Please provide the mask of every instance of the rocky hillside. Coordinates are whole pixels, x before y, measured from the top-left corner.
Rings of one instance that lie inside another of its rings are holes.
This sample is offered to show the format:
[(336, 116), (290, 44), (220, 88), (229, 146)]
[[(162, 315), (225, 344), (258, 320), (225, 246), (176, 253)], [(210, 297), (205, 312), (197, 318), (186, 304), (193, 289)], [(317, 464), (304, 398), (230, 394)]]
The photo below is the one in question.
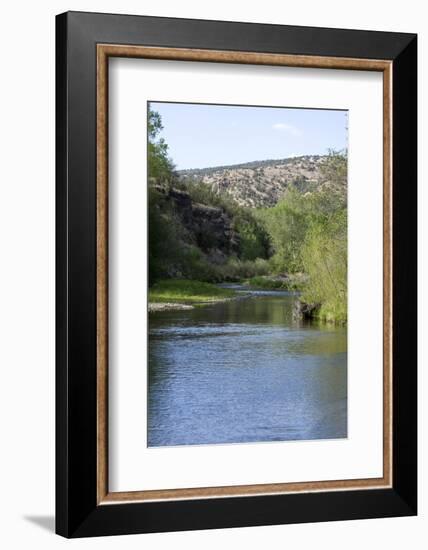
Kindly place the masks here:
[(288, 187), (294, 186), (303, 193), (317, 188), (320, 183), (320, 167), (325, 160), (326, 156), (303, 156), (277, 160), (254, 161), (244, 164), (199, 169), (185, 170), (178, 172), (181, 181), (200, 182), (208, 186), (215, 194), (225, 194), (231, 196), (238, 205), (254, 208), (259, 207), (269, 207), (275, 205)]

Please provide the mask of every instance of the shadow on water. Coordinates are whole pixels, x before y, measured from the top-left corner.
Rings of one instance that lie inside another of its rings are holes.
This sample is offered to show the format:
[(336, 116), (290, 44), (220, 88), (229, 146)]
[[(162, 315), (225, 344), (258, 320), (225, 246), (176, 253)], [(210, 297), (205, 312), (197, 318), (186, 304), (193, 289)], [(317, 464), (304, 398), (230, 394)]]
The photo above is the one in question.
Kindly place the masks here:
[(343, 438), (347, 436), (347, 328), (297, 323), (293, 321), (293, 304), (297, 297), (293, 293), (269, 291), (252, 293), (248, 296), (219, 304), (182, 311), (161, 312), (150, 317), (149, 350), (148, 446), (253, 442), (314, 439)]

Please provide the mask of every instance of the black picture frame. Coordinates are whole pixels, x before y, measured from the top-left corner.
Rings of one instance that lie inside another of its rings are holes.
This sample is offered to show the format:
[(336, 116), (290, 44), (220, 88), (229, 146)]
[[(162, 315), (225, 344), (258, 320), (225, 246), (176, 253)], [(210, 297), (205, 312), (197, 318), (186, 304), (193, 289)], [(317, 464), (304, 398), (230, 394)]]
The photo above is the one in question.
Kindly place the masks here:
[[(136, 16), (67, 12), (56, 17), (56, 383), (56, 532), (65, 537), (77, 537), (326, 521), (415, 515), (417, 511), (417, 297), (416, 293), (417, 261), (417, 35), (409, 34)], [(393, 97), (392, 120), (392, 214), (393, 218), (392, 245), (393, 304), (392, 317), (393, 480), (391, 488), (329, 491), (221, 498), (97, 504), (97, 403), (96, 226), (97, 121), (96, 116), (96, 48), (99, 43), (320, 56), (392, 61)]]

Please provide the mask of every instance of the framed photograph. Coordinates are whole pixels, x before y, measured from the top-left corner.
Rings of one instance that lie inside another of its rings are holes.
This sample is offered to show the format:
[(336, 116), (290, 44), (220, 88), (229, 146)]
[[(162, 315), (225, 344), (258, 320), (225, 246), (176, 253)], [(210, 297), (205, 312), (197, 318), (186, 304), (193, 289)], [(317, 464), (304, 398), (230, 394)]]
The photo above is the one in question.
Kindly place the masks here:
[(56, 523), (58, 535), (74, 537), (415, 515), (417, 510), (416, 325), (416, 97), (417, 37), (410, 34), (70, 12), (57, 16), (57, 150), (57, 219)]

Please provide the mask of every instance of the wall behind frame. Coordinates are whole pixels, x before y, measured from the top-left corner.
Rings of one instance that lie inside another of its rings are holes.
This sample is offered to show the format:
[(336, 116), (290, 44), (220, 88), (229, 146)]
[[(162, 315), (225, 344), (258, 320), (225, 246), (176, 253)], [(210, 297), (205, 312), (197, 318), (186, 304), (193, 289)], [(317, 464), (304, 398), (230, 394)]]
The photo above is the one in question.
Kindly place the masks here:
[[(428, 526), (427, 507), (428, 486), (425, 471), (420, 471), (420, 516), (415, 518), (282, 526), (95, 539), (82, 539), (72, 543), (53, 535), (54, 485), (54, 76), (54, 15), (67, 10), (80, 10), (298, 25), (353, 28), (419, 33), (419, 86), (426, 82), (426, 66), (428, 27), (421, 2), (409, 0), (405, 6), (381, 0), (376, 3), (365, 1), (350, 3), (334, 0), (323, 3), (313, 0), (291, 3), (279, 3), (274, 0), (250, 3), (242, 0), (202, 3), (195, 0), (162, 0), (156, 3), (143, 3), (134, 1), (92, 0), (88, 2), (58, 1), (8, 3), (3, 9), (0, 34), (3, 47), (0, 113), (1, 120), (0, 205), (0, 360), (3, 378), (0, 385), (0, 412), (2, 436), (2, 466), (0, 473), (2, 529), (0, 539), (5, 548), (15, 549), (30, 545), (48, 550), (72, 544), (85, 548), (139, 548), (145, 544), (153, 550), (174, 547), (188, 550), (232, 548), (238, 545), (248, 548), (308, 548), (317, 547), (342, 550), (345, 543), (348, 550), (380, 544), (389, 550), (405, 548), (421, 549)], [(424, 464), (426, 443), (422, 438), (422, 429), (427, 418), (427, 407), (422, 398), (428, 389), (426, 376), (421, 370), (419, 379), (420, 403), (420, 463)], [(426, 107), (420, 104), (420, 159), (419, 182), (424, 181), (426, 173), (423, 156), (427, 117)], [(425, 348), (422, 342), (424, 327), (422, 312), (428, 310), (426, 295), (420, 291), (420, 365), (424, 364)], [(420, 182), (419, 214), (428, 210), (427, 195)], [(423, 250), (427, 227), (420, 214), (420, 252)], [(420, 255), (420, 282), (425, 278), (426, 258)]]

